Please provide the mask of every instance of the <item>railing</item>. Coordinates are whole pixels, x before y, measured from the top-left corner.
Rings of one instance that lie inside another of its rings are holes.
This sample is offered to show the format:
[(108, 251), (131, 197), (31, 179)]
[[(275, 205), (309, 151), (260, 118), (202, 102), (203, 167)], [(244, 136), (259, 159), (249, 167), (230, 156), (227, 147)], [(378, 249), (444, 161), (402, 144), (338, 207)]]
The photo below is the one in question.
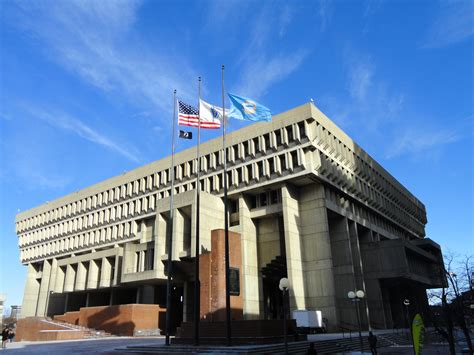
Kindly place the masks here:
[(346, 323), (340, 323), (338, 327), (342, 333), (343, 334), (343, 338), (345, 338), (345, 334), (348, 333), (349, 333), (349, 338), (352, 339), (352, 332), (355, 331), (354, 326)]

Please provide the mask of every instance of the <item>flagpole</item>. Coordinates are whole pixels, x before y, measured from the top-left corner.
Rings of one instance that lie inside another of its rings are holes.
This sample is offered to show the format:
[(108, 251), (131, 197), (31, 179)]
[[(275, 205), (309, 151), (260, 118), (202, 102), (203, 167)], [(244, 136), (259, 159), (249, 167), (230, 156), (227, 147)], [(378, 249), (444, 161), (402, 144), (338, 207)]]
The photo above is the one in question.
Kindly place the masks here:
[(167, 287), (166, 310), (166, 345), (169, 346), (170, 344), (171, 311), (171, 288), (172, 266), (172, 250), (173, 228), (173, 220), (174, 216), (173, 205), (174, 190), (175, 168), (174, 163), (175, 147), (176, 125), (176, 90), (174, 90), (173, 101), (174, 99), (173, 118), (172, 141), (171, 177), (170, 204), (170, 209), (169, 228), (170, 232), (168, 236), (168, 249), (167, 247), (168, 260), (167, 267), (168, 265), (167, 276)]
[(200, 286), (199, 271), (200, 235), (200, 173), (201, 169), (200, 164), (200, 132), (201, 124), (200, 111), (201, 89), (201, 77), (198, 78), (198, 94), (199, 98), (198, 107), (198, 134), (197, 157), (197, 170), (196, 193), (196, 221), (195, 244), (195, 274), (194, 297), (194, 342), (197, 347), (199, 344), (199, 332), (200, 310)]
[(224, 160), (224, 172), (223, 176), (224, 194), (225, 234), (225, 263), (226, 283), (225, 281), (226, 289), (226, 327), (227, 345), (230, 346), (231, 344), (231, 323), (230, 300), (230, 282), (229, 249), (229, 232), (228, 207), (227, 184), (227, 162), (226, 139), (226, 128), (225, 105), (224, 73), (224, 65), (222, 65), (222, 98), (223, 120), (223, 138)]

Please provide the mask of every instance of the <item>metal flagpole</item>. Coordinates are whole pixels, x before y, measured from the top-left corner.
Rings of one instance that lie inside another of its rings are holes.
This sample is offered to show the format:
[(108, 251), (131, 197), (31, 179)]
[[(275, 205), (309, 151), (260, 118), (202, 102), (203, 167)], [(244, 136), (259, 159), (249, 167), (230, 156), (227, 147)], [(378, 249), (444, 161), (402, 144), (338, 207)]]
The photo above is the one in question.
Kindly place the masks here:
[(169, 231), (168, 240), (168, 249), (167, 247), (168, 260), (167, 267), (168, 265), (167, 286), (166, 311), (166, 345), (170, 345), (170, 337), (171, 315), (171, 294), (172, 262), (172, 251), (173, 229), (173, 220), (174, 216), (173, 209), (174, 185), (175, 173), (174, 159), (175, 151), (176, 127), (176, 90), (174, 90), (174, 94), (173, 98), (174, 102), (173, 114), (172, 145), (171, 175), (170, 205)]
[(199, 96), (198, 109), (198, 134), (197, 157), (197, 169), (196, 192), (196, 221), (195, 244), (195, 270), (194, 305), (194, 341), (195, 345), (199, 345), (199, 331), (200, 309), (200, 290), (199, 267), (200, 238), (200, 169), (201, 171), (200, 162), (200, 132), (201, 124), (200, 111), (201, 89), (201, 76), (198, 79), (198, 92)]
[(228, 207), (227, 184), (227, 162), (226, 139), (226, 128), (225, 105), (224, 75), (224, 65), (222, 65), (222, 98), (223, 120), (223, 138), (224, 160), (224, 171), (223, 175), (224, 193), (225, 234), (225, 261), (226, 283), (226, 325), (227, 345), (230, 346), (231, 344), (231, 322), (230, 299), (230, 292), (229, 249), (229, 232)]

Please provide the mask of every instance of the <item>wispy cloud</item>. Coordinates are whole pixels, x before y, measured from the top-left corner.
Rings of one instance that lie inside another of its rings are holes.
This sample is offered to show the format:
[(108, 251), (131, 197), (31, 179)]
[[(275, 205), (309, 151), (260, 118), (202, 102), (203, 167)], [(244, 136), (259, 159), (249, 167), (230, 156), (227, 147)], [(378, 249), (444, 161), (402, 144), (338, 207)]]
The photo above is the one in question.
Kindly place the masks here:
[(236, 90), (241, 93), (258, 98), (266, 93), (271, 86), (291, 74), (301, 65), (307, 54), (307, 53), (304, 49), (290, 55), (283, 55), (271, 57), (263, 55), (253, 61), (251, 65), (248, 63), (241, 76), (240, 83)]
[(48, 112), (42, 109), (34, 108), (29, 107), (27, 110), (31, 115), (44, 121), (53, 126), (73, 133), (82, 138), (99, 145), (113, 152), (117, 153), (134, 162), (140, 162), (139, 155), (135, 148), (125, 149), (123, 146), (116, 143), (108, 137), (98, 132), (79, 119), (64, 113), (58, 112)]
[(404, 132), (397, 135), (385, 157), (388, 159), (408, 154), (412, 155), (416, 155), (435, 148), (438, 148), (445, 145), (459, 141), (462, 137), (461, 133), (456, 130), (443, 130), (441, 129), (435, 130), (424, 128), (416, 130), (411, 127)]
[(373, 75), (374, 75), (375, 68), (370, 60), (359, 60), (352, 63), (349, 68), (348, 75), (349, 76), (348, 81), (349, 92), (352, 98), (356, 99), (357, 101), (362, 102), (366, 100), (368, 90), (371, 88)]
[[(303, 47), (292, 50), (281, 50), (276, 53), (269, 50), (274, 44), (275, 38), (280, 36), (283, 26), (285, 31), (291, 20), (287, 7), (279, 8), (280, 13), (280, 17), (271, 17), (275, 10), (272, 6), (264, 6), (250, 23), (250, 37), (242, 51), (242, 55), (238, 59), (238, 64), (241, 65), (240, 79), (235, 88), (236, 92), (244, 93), (249, 96), (257, 98), (265, 94), (271, 86), (284, 79), (297, 70), (303, 62), (309, 51)], [(286, 18), (287, 23), (283, 25), (278, 20), (282, 18)]]
[(423, 48), (439, 48), (449, 46), (466, 40), (474, 35), (474, 3), (470, 0), (456, 1), (442, 1), (439, 11), (439, 15), (429, 29), (424, 42), (422, 45)]
[(331, 0), (319, 0), (317, 3), (317, 12), (320, 24), (320, 31), (323, 32), (325, 31), (331, 20), (333, 11), (332, 2)]
[(21, 166), (17, 168), (17, 176), (21, 178), (25, 182), (25, 186), (30, 189), (37, 190), (62, 190), (69, 185), (72, 181), (71, 177), (57, 175), (49, 173), (42, 172), (37, 169), (32, 169), (31, 166), (23, 168)]
[(284, 36), (286, 32), (288, 27), (292, 20), (295, 12), (293, 7), (287, 4), (285, 4), (280, 14), (279, 22), (280, 26), (279, 31), (279, 36), (280, 38)]
[(168, 54), (166, 50), (153, 53), (141, 47), (133, 27), (141, 1), (131, 1), (109, 0), (92, 2), (72, 1), (49, 1), (38, 3), (20, 3), (20, 8), (11, 21), (23, 28), (46, 45), (45, 53), (49, 54), (51, 59), (57, 62), (89, 83), (109, 94), (122, 95), (137, 106), (144, 105), (151, 109), (166, 110), (167, 113), (171, 108), (170, 94), (174, 88), (179, 89), (182, 97), (189, 97), (187, 78), (196, 76), (188, 64)]

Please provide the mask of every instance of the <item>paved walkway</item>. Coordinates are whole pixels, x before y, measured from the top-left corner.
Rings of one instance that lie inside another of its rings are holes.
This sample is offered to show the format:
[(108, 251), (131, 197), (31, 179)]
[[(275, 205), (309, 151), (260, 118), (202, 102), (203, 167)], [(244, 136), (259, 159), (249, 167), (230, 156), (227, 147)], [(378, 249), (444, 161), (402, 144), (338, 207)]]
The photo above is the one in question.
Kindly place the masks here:
[[(144, 338), (130, 337), (111, 337), (109, 338), (91, 339), (64, 341), (36, 342), (21, 342), (7, 343), (7, 349), (0, 350), (0, 354), (13, 354), (17, 355), (24, 354), (103, 354), (120, 354), (121, 352), (115, 349), (124, 348), (129, 345), (140, 346), (149, 346), (164, 345), (165, 341), (165, 337), (148, 337)], [(400, 346), (394, 347), (377, 349), (379, 354), (413, 355), (413, 351), (411, 346)], [(447, 346), (441, 344), (425, 346), (423, 350), (423, 355), (433, 355), (450, 354)], [(337, 334), (320, 334), (318, 335), (311, 335), (309, 341), (313, 340), (332, 339), (337, 338)], [(344, 354), (362, 354), (359, 352), (348, 352)], [(367, 352), (363, 354), (371, 354)]]
[(91, 354), (114, 352), (115, 349), (125, 347), (129, 345), (150, 345), (165, 344), (165, 337), (141, 338), (133, 337), (111, 337), (109, 338), (92, 339), (61, 341), (39, 342), (26, 342), (28, 341), (7, 343), (7, 349), (0, 350), (0, 354), (13, 354), (17, 355), (22, 354)]

